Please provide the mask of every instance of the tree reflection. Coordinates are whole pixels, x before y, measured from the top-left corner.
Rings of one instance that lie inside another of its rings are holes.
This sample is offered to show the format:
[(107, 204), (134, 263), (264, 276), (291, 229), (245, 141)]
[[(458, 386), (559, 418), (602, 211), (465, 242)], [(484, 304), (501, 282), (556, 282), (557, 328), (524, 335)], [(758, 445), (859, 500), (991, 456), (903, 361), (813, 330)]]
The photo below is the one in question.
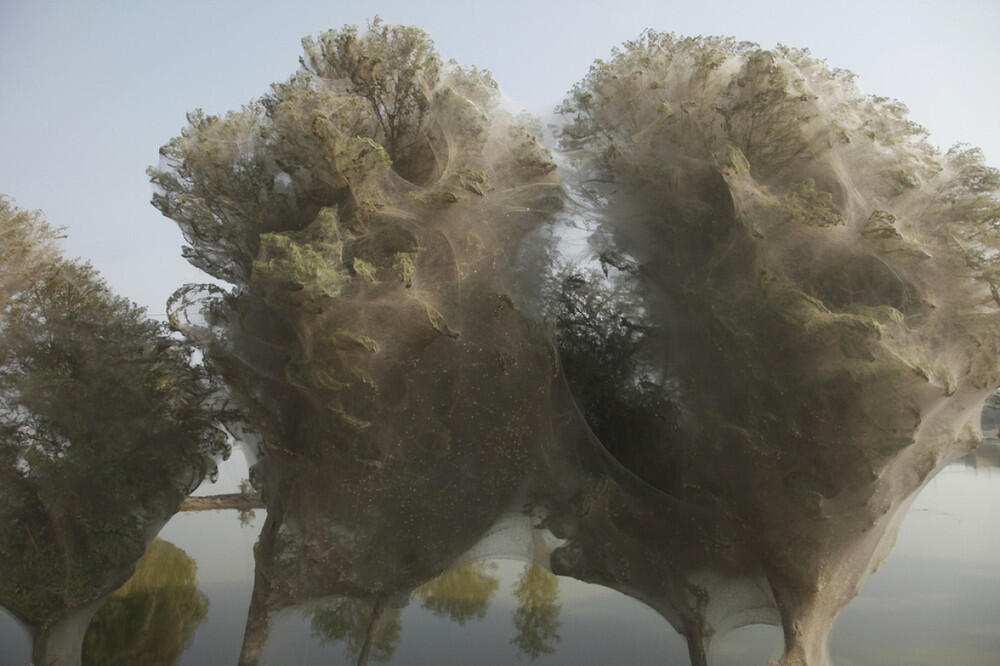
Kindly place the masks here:
[(207, 597), (197, 589), (196, 564), (184, 551), (167, 542), (158, 539), (151, 544), (131, 579), (107, 599), (92, 621), (84, 639), (83, 664), (88, 665), (174, 664), (188, 645), (196, 629), (205, 619), (209, 604)]
[(415, 593), (423, 599), (422, 605), (437, 615), (451, 619), (462, 625), (467, 621), (473, 619), (479, 620), (484, 617), (490, 602), (499, 585), (498, 579), (486, 572), (497, 569), (496, 563), (475, 562), (448, 571), (417, 589)]
[(558, 630), (560, 623), (558, 619), (561, 606), (558, 601), (558, 578), (547, 570), (533, 563), (526, 565), (513, 592), (518, 601), (519, 605), (513, 616), (513, 622), (518, 633), (512, 641), (519, 651), (534, 659), (543, 654), (548, 654), (554, 652), (554, 644), (560, 641)]
[(358, 664), (366, 664), (371, 659), (377, 662), (387, 662), (393, 655), (398, 644), (401, 629), (399, 608), (386, 608), (383, 598), (373, 601), (348, 597), (344, 597), (321, 604), (310, 612), (313, 636), (320, 639), (323, 644), (345, 643), (349, 657)]

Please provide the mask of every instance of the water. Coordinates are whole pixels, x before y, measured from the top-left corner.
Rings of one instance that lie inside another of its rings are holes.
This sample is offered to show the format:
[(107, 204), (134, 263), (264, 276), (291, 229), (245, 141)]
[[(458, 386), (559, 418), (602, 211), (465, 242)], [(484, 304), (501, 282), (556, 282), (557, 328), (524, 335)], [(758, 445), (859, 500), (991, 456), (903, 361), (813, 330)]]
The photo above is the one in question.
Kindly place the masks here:
[[(910, 510), (889, 560), (868, 582), (860, 595), (841, 613), (831, 638), (831, 650), (835, 663), (846, 665), (881, 663), (886, 664), (994, 664), (1000, 651), (1000, 520), (994, 510), (1000, 500), (1000, 469), (993, 467), (976, 469), (959, 462), (942, 470), (921, 493)], [(997, 452), (996, 442), (982, 447)]]
[[(839, 617), (830, 639), (833, 662), (841, 666), (868, 664), (993, 664), (1000, 649), (1000, 522), (992, 508), (1000, 504), (1000, 470), (992, 459), (1000, 445), (995, 441), (986, 443), (976, 456), (948, 466), (929, 482), (911, 506), (891, 555)], [(264, 510), (241, 522), (235, 510), (176, 513), (158, 537), (182, 549), (197, 564), (197, 588), (208, 599), (208, 612), (199, 623), (178, 663), (192, 666), (235, 663), (239, 657), (253, 585), (253, 546), (264, 523)], [(686, 640), (653, 609), (618, 591), (558, 575), (555, 586), (554, 634), (540, 645), (533, 664), (688, 664)], [(482, 604), (482, 612), (459, 623), (439, 608), (433, 612), (418, 592), (409, 596), (397, 611), (398, 634), (387, 644), (390, 664), (517, 663), (531, 661), (531, 655), (518, 647), (514, 618), (520, 603), (514, 591), (529, 564), (521, 560), (487, 559), (472, 563), (497, 584)], [(260, 664), (312, 664), (351, 663), (358, 657), (345, 636), (338, 640), (315, 629), (310, 618), (328, 599), (290, 606), (273, 617)], [(720, 666), (767, 663), (781, 654), (781, 632), (776, 626), (750, 625), (719, 638), (713, 645), (711, 663)], [(30, 647), (25, 633), (5, 611), (0, 622), (0, 651), (4, 664), (28, 664)], [(244, 461), (236, 455), (217, 486), (205, 485), (199, 492), (226, 490), (245, 468)]]

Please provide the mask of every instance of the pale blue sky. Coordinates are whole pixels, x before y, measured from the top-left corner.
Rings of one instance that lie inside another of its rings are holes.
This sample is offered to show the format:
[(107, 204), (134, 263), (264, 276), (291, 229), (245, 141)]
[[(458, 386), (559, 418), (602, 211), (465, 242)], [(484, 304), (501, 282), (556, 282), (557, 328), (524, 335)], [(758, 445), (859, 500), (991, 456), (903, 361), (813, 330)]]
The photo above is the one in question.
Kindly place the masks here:
[(193, 2), (186, 0), (70, 1), (0, 0), (0, 191), (14, 197), (21, 207), (42, 209), (53, 223), (68, 226), (67, 253), (92, 260), (114, 289), (161, 314), (166, 297), (183, 282), (204, 280), (179, 257), (182, 240), (174, 225), (149, 205), (151, 189), (143, 170), (157, 159), (157, 148), (182, 129), (185, 112), (200, 107), (215, 114), (238, 107), (295, 71), (302, 36), (349, 24), (363, 24), (377, 12), (388, 22), (414, 24), (428, 31), (444, 56), (492, 70), (507, 96), (534, 112), (550, 109), (587, 70), (591, 61), (647, 27), (686, 34), (725, 34), (771, 46), (780, 43), (808, 48), (834, 66), (855, 70), (865, 91), (898, 98), (909, 104), (914, 119), (931, 129), (933, 142), (944, 147), (961, 140), (983, 147), (990, 164), (1000, 164), (1000, 91), (997, 63), (1000, 55), (1000, 3), (993, 0), (821, 2), (755, 1), (509, 1), (495, 3), (426, 1)]

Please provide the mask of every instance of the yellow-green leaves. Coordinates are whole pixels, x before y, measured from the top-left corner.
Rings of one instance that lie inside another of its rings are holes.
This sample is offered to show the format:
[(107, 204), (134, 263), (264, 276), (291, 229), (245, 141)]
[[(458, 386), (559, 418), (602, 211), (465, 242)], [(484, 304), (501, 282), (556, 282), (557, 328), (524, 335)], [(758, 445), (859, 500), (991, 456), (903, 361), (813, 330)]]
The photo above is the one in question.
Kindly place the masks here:
[(408, 288), (412, 286), (413, 281), (416, 271), (414, 260), (415, 260), (416, 252), (397, 252), (393, 258), (393, 268), (402, 283)]
[(330, 260), (331, 256), (339, 256), (339, 245), (324, 243), (313, 244), (296, 242), (290, 234), (264, 234), (260, 237), (261, 245), (260, 258), (254, 264), (254, 270), (258, 276), (271, 281), (280, 283), (285, 289), (296, 290), (308, 287), (328, 296), (336, 295), (343, 281), (343, 276), (335, 262)]
[(423, 128), (429, 107), (429, 93), (438, 83), (441, 61), (428, 35), (420, 29), (410, 26), (389, 26), (376, 17), (364, 35), (359, 35), (356, 27), (346, 27), (340, 30), (327, 32), (316, 38), (306, 37), (302, 43), (305, 54), (301, 61), (307, 71), (326, 81), (344, 83), (349, 92), (366, 100), (376, 120), (379, 134), (374, 138), (383, 144), (391, 157), (397, 160)]
[(808, 226), (823, 227), (829, 227), (843, 224), (843, 219), (834, 206), (832, 194), (815, 188), (815, 182), (811, 179), (806, 179), (784, 197), (785, 209), (790, 218), (797, 222)]
[(14, 294), (40, 278), (44, 273), (53, 269), (60, 257), (54, 241), (60, 237), (60, 230), (50, 226), (38, 212), (21, 210), (5, 197), (0, 194), (0, 310)]
[(336, 296), (347, 279), (341, 260), (342, 245), (338, 233), (336, 210), (331, 208), (321, 210), (314, 222), (305, 231), (264, 234), (260, 235), (260, 249), (254, 265), (255, 277), (281, 289), (292, 291), (305, 290), (309, 293), (329, 297)]

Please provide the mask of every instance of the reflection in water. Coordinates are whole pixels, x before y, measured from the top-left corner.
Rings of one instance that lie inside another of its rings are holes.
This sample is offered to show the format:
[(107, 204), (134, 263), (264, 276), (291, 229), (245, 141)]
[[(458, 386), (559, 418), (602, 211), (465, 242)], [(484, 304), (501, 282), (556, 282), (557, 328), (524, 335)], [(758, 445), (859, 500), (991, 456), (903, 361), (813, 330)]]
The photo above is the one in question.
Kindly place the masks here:
[(547, 570), (533, 563), (525, 565), (513, 594), (518, 599), (518, 606), (514, 614), (513, 621), (517, 634), (512, 641), (519, 651), (533, 660), (543, 654), (551, 653), (559, 639), (558, 629), (560, 624), (558, 618), (560, 609), (559, 598), (558, 579)]
[(342, 642), (346, 644), (348, 656), (360, 666), (371, 661), (384, 662), (390, 660), (398, 644), (401, 628), (398, 608), (387, 608), (383, 599), (371, 601), (345, 597), (336, 600), (324, 602), (309, 611), (313, 636), (319, 637), (324, 644)]
[(125, 584), (106, 599), (91, 622), (84, 639), (82, 663), (95, 665), (174, 664), (188, 645), (196, 628), (207, 616), (208, 600), (197, 588), (195, 562), (180, 549), (167, 542), (157, 539), (150, 545), (133, 575)]
[(995, 439), (985, 442), (973, 451), (961, 458), (960, 462), (964, 465), (971, 468), (988, 470), (998, 468), (1000, 468), (1000, 443)]
[(481, 620), (485, 615), (491, 599), (499, 587), (499, 580), (487, 572), (496, 568), (496, 563), (474, 562), (451, 569), (416, 589), (415, 594), (422, 599), (423, 607), (442, 617), (446, 617), (460, 625), (470, 620)]

